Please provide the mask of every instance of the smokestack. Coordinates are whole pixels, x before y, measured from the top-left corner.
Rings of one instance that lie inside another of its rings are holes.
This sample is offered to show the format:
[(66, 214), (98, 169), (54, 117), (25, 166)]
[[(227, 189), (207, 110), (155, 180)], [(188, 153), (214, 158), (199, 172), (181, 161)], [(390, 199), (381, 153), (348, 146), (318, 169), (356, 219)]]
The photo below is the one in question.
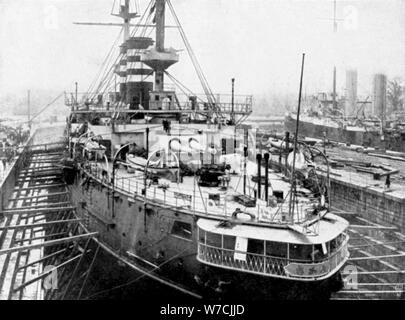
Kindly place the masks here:
[(257, 191), (257, 199), (261, 199), (261, 166), (262, 156), (261, 154), (257, 154), (256, 159), (257, 157), (258, 174)]
[(378, 117), (382, 122), (383, 126), (385, 126), (386, 110), (386, 98), (387, 80), (386, 75), (382, 74), (376, 74), (374, 75), (373, 84), (373, 106), (372, 104), (373, 115)]
[(357, 98), (357, 70), (347, 70), (346, 73), (346, 90), (345, 109), (345, 113), (344, 113), (346, 117), (356, 116)]
[(269, 153), (265, 153), (264, 155), (265, 165), (265, 196), (266, 206), (268, 203), (268, 196), (269, 178), (268, 174), (269, 166)]

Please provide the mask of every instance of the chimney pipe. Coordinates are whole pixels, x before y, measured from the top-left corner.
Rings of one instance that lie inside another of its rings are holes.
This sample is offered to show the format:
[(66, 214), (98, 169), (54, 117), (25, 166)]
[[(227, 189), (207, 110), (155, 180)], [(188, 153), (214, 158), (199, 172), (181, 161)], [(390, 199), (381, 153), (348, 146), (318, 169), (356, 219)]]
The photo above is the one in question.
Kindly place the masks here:
[(287, 169), (288, 165), (288, 161), (289, 149), (290, 136), (290, 132), (286, 132), (285, 137), (285, 171), (287, 174), (288, 167)]
[(244, 130), (244, 169), (243, 186), (243, 190), (245, 196), (246, 194), (246, 176), (247, 168), (248, 150), (248, 131), (245, 127)]
[(246, 194), (246, 168), (248, 153), (248, 149), (245, 145), (244, 150), (244, 168), (243, 185), (243, 192), (245, 196)]
[(149, 135), (150, 129), (148, 126), (146, 129), (146, 159), (150, 158), (149, 157)]
[(257, 193), (257, 199), (260, 199), (261, 197), (261, 165), (262, 155), (258, 153), (256, 159), (257, 157), (258, 174), (258, 179), (257, 186), (258, 184)]
[(269, 165), (269, 153), (265, 153), (264, 155), (265, 165), (265, 196), (266, 206), (268, 202), (268, 195), (269, 179), (268, 175)]

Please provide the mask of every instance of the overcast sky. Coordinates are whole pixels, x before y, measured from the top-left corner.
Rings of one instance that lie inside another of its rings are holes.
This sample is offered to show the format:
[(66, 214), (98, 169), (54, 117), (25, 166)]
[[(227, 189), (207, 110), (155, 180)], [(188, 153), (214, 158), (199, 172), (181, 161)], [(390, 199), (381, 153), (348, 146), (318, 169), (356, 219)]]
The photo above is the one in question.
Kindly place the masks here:
[[(236, 89), (238, 93), (266, 94), (298, 91), (299, 73), (302, 52), (306, 53), (304, 87), (309, 92), (330, 90), (332, 83), (332, 72), (334, 63), (338, 69), (338, 90), (344, 87), (344, 77), (346, 68), (357, 68), (359, 75), (359, 92), (365, 92), (371, 89), (371, 75), (376, 72), (384, 72), (390, 77), (405, 76), (405, 0), (337, 1), (337, 17), (340, 21), (337, 34), (333, 34), (333, 1), (317, 0), (171, 0), (174, 6), (213, 91), (226, 92), (230, 90), (230, 78), (236, 77)], [(73, 89), (74, 82), (78, 81), (81, 89), (87, 89), (119, 32), (119, 27), (73, 26), (72, 21), (119, 22), (118, 18), (109, 16), (114, 0), (0, 0), (0, 93), (23, 92), (28, 89), (34, 90), (49, 89), (60, 91)], [(181, 61), (169, 71), (192, 89), (201, 92), (185, 51), (181, 53)], [(171, 30), (167, 40), (167, 46), (184, 49)], [(140, 0), (142, 7), (148, 2)]]

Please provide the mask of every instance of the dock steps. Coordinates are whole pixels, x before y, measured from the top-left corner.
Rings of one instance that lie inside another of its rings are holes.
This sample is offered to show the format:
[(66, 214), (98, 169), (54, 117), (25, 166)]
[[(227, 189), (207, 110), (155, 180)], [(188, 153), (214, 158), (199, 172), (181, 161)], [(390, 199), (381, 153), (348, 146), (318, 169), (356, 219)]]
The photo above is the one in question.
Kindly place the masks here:
[[(83, 260), (83, 256), (90, 252), (89, 247), (90, 240), (98, 235), (94, 232), (86, 232), (81, 225), (82, 220), (77, 217), (75, 209), (71, 204), (68, 188), (64, 182), (61, 168), (59, 162), (63, 155), (60, 151), (54, 151), (47, 153), (45, 144), (43, 149), (32, 152), (27, 151), (25, 166), (18, 170), (16, 180), (6, 207), (0, 209), (0, 300), (29, 300), (60, 299), (66, 296), (67, 291), (66, 284), (71, 282), (72, 274), (72, 269), (77, 269), (79, 262)], [(55, 283), (55, 275), (57, 288), (52, 287)]]
[[(405, 300), (405, 236), (397, 231), (397, 228), (383, 225), (358, 216), (355, 212), (348, 212), (350, 217), (350, 224), (348, 232), (350, 237), (349, 244), (350, 258), (342, 270), (342, 274), (345, 284), (343, 289), (332, 296), (332, 300), (397, 299)], [(340, 214), (338, 209), (337, 214)]]

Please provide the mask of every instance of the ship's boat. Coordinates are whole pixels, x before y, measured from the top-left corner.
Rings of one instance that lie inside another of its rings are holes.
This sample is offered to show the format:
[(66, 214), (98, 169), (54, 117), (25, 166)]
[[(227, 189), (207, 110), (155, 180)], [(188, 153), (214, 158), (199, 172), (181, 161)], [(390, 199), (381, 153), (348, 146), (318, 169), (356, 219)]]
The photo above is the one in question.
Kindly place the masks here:
[[(258, 154), (256, 148), (256, 131), (242, 122), (252, 113), (252, 97), (213, 94), (188, 41), (170, 0), (155, 0), (147, 6), (133, 29), (129, 21), (137, 16), (129, 13), (128, 0), (123, 4), (118, 15), (124, 19), (124, 40), (114, 66), (104, 68), (115, 72), (105, 76), (103, 84), (118, 76), (121, 82), (115, 91), (104, 90), (66, 101), (72, 112), (68, 122), (69, 155), (77, 165), (69, 189), (85, 229), (99, 232), (98, 245), (133, 270), (196, 298), (244, 297), (248, 299), (285, 299), (326, 298), (341, 285), (340, 271), (349, 256), (348, 248), (347, 221), (331, 213), (328, 200), (328, 181), (324, 178), (313, 179), (317, 184), (314, 190), (308, 180), (316, 176), (316, 168), (306, 156), (296, 156), (296, 169), (312, 171), (305, 176), (290, 166), (288, 173), (269, 168), (270, 156)], [(165, 14), (171, 14), (202, 85), (204, 95), (189, 92), (183, 97), (164, 80), (170, 79), (173, 86), (184, 92), (187, 87), (168, 72), (170, 66), (179, 61), (178, 51), (165, 48)], [(87, 142), (86, 137), (97, 137), (96, 142), (106, 148), (103, 157), (83, 157), (83, 149), (92, 154), (99, 152), (99, 146)], [(155, 38), (145, 37), (145, 28), (155, 28)]]

